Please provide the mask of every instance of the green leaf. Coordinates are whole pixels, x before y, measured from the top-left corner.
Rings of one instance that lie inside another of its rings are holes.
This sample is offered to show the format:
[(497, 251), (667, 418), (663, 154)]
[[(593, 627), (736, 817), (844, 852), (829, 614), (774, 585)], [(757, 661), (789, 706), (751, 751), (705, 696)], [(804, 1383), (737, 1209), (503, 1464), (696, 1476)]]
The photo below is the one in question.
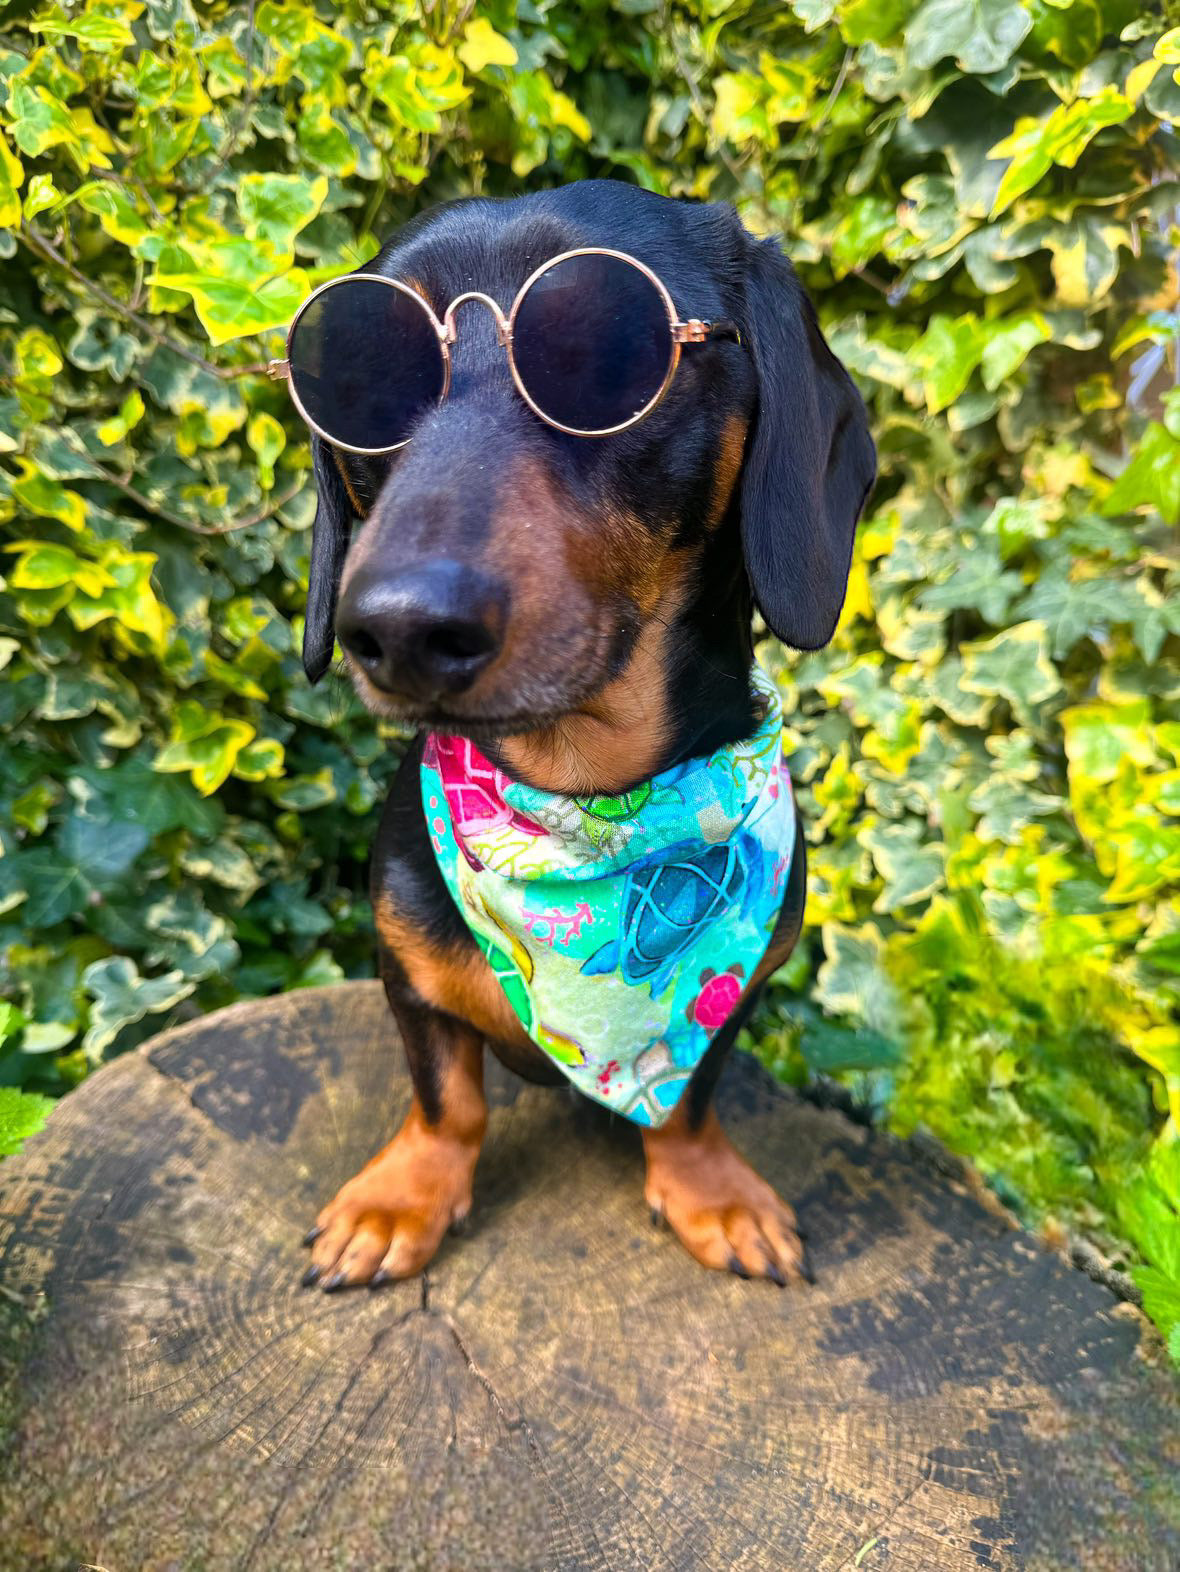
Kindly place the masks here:
[(79, 313), (77, 330), (66, 347), (66, 355), (73, 364), (86, 371), (107, 371), (117, 381), (124, 380), (137, 359), (140, 346), (136, 338), (124, 331), (116, 321), (92, 311)]
[(269, 490), (274, 485), (274, 465), (286, 446), (286, 434), (279, 422), (263, 410), (252, 416), (247, 426), (247, 442), (258, 457), (263, 488)]
[(846, 0), (840, 7), (840, 31), (847, 43), (858, 46), (870, 42), (884, 45), (897, 37), (916, 8), (917, 0)]
[(876, 195), (867, 194), (853, 200), (831, 232), (831, 257), (835, 276), (839, 278), (861, 266), (883, 249), (888, 236), (897, 229), (896, 205)]
[(154, 272), (150, 280), (168, 289), (190, 294), (199, 320), (213, 345), (220, 345), (237, 338), (287, 326), (309, 289), (308, 277), (300, 268), (293, 268), (281, 277), (271, 277), (260, 283), (234, 281), (212, 272)]
[(108, 447), (124, 440), (143, 417), (145, 410), (144, 402), (138, 390), (133, 390), (122, 403), (117, 415), (99, 424), (95, 431), (100, 443)]
[(0, 1157), (12, 1156), (19, 1151), (23, 1143), (43, 1128), (53, 1108), (52, 1100), (40, 1094), (26, 1092), (10, 1086), (0, 1086)]
[(873, 910), (884, 915), (927, 900), (943, 887), (945, 882), (945, 849), (938, 843), (921, 844), (921, 829), (914, 823), (879, 824), (861, 831), (856, 839), (870, 851), (874, 862), (884, 881), (884, 888), (874, 903)]
[(142, 1020), (146, 1015), (166, 1012), (192, 993), (196, 984), (175, 970), (155, 978), (143, 978), (134, 963), (125, 956), (115, 956), (93, 963), (85, 969), (82, 979), (84, 987), (93, 1000), (89, 1027), (83, 1041), (84, 1050), (93, 1055), (99, 1054), (112, 1043), (123, 1028)]
[(823, 927), (824, 961), (819, 970), (816, 997), (824, 1008), (836, 1014), (849, 1016), (888, 1037), (892, 1036), (898, 1020), (898, 1003), (895, 991), (884, 969), (884, 949), (878, 929), (870, 923), (855, 931), (830, 922)]
[(282, 744), (273, 739), (261, 738), (249, 744), (240, 751), (235, 762), (233, 772), (239, 779), (259, 781), (281, 775), (284, 764), (284, 752)]
[(150, 553), (127, 553), (109, 558), (104, 569), (112, 583), (96, 592), (83, 583), (78, 584), (79, 593), (70, 601), (69, 616), (79, 629), (88, 629), (110, 618), (129, 632), (142, 634), (158, 653), (164, 646), (168, 622), (152, 582), (152, 572), (157, 559)]
[(179, 707), (172, 729), (172, 740), (156, 756), (152, 767), (163, 773), (190, 771), (193, 783), (203, 796), (214, 792), (230, 774), (240, 753), (255, 736), (255, 728), (247, 722), (206, 711), (193, 701), (187, 701)]
[(1136, 1267), (1132, 1271), (1133, 1280), (1142, 1293), (1144, 1310), (1166, 1334), (1174, 1338), (1176, 1329), (1180, 1324), (1180, 1279), (1152, 1267)]
[(89, 882), (99, 885), (117, 879), (134, 865), (148, 844), (148, 831), (141, 824), (91, 819), (73, 813), (63, 828), (60, 840), (62, 855), (83, 869)]
[(1139, 901), (1163, 888), (1180, 882), (1180, 830), (1145, 814), (1126, 818), (1111, 828), (1110, 839), (1115, 851), (1115, 876), (1106, 893), (1106, 899), (1113, 903)]
[(717, 139), (740, 144), (751, 139), (769, 141), (771, 133), (770, 122), (765, 109), (765, 87), (758, 77), (748, 72), (722, 74), (714, 80), (714, 105), (710, 123), (713, 134)]
[(19, 80), (14, 82), (10, 91), (8, 112), (11, 117), (10, 131), (20, 151), (32, 157), (41, 155), (51, 148), (64, 143), (71, 152), (79, 148), (79, 142), (73, 121), (66, 106), (44, 87), (31, 85)]
[(1077, 211), (1072, 219), (1051, 229), (1046, 236), (1045, 243), (1052, 253), (1052, 267), (1059, 302), (1064, 305), (1090, 308), (1109, 293), (1118, 273), (1118, 249), (1121, 244), (1134, 245), (1133, 238), (1123, 225), (1110, 222), (1098, 213)]
[(1124, 122), (1134, 111), (1134, 105), (1113, 87), (1107, 87), (1092, 97), (1057, 107), (1046, 119), (1031, 118), (1019, 120), (1013, 133), (990, 148), (989, 157), (1010, 159), (992, 205), (992, 217), (1004, 211), (1021, 195), (1040, 181), (1054, 165), (1073, 168), (1087, 145), (1102, 128)]
[(1170, 526), (1180, 522), (1180, 441), (1162, 425), (1153, 421), (1148, 426), (1135, 452), (1102, 504), (1102, 513), (1114, 515), (1146, 505), (1154, 507)]
[(180, 858), (181, 869), (192, 878), (206, 880), (246, 897), (258, 889), (262, 881), (261, 874), (244, 850), (223, 837), (209, 844), (191, 848), (185, 851)]
[(16, 1006), (7, 1000), (0, 1000), (0, 1047), (13, 1036), (21, 1032), (26, 1027), (26, 1018)]
[[(35, 465), (20, 458), (17, 462), (22, 471), (20, 478), (11, 482), (12, 496), (22, 507), (35, 516), (57, 519), (74, 532), (80, 532), (85, 528), (87, 519), (87, 506), (82, 496), (40, 473)], [(56, 370), (61, 371), (61, 361), (55, 357)]]
[(277, 783), (269, 789), (273, 801), (282, 809), (304, 812), (328, 805), (336, 800), (336, 789), (330, 770), (324, 769), (313, 775), (295, 776)]
[(1147, 700), (1136, 703), (1125, 705), (1093, 704), (1072, 708), (1063, 712), (1060, 718), (1065, 733), (1065, 745), (1072, 775), (1076, 774), (1088, 781), (1103, 783), (1115, 780), (1124, 757), (1145, 768), (1156, 763), (1148, 727), (1149, 711)]
[(9, 574), (9, 581), (13, 588), (34, 590), (54, 588), (65, 584), (76, 585), (89, 594), (100, 594), (112, 581), (109, 574), (94, 564), (85, 561), (69, 548), (32, 541), (19, 541), (6, 546), (5, 551), (22, 553)]
[(145, 758), (133, 756), (122, 759), (114, 767), (81, 771), (80, 777), (98, 796), (110, 817), (118, 816), (139, 826), (153, 839), (178, 829), (183, 829), (205, 839), (219, 832), (224, 820), (224, 810), (215, 802), (201, 799), (187, 782), (155, 772)]
[(297, 121), (297, 133), (299, 146), (316, 168), (341, 177), (351, 175), (357, 168), (357, 154), (346, 130), (322, 101), (313, 101), (307, 105)]
[(117, 52), (135, 44), (135, 38), (130, 23), (142, 14), (144, 6), (135, 0), (121, 0), (118, 8), (90, 6), (79, 15), (68, 17), (56, 6), (46, 15), (29, 20), (29, 28), (48, 39), (71, 38), (87, 49), (100, 53)]
[(923, 337), (913, 349), (913, 358), (922, 371), (925, 397), (930, 414), (937, 413), (951, 404), (961, 395), (983, 355), (988, 340), (973, 312), (959, 317), (937, 314), (932, 317)]
[(516, 65), (519, 57), (514, 46), (494, 29), (486, 18), (477, 17), (468, 23), (464, 33), (464, 40), (458, 49), (458, 55), (467, 70), (477, 74), (491, 66), (511, 67)]
[(1106, 29), (1106, 23), (1098, 0), (1069, 0), (1064, 6), (1056, 0), (1034, 0), (1034, 23), (1032, 39), (1040, 48), (1052, 52), (1068, 65), (1078, 67), (1085, 65), (1099, 50)]
[(982, 380), (986, 389), (993, 390), (1005, 383), (1022, 364), (1032, 349), (1052, 338), (1049, 324), (1040, 312), (1028, 312), (996, 322), (985, 323), (981, 329), (986, 341), (981, 354)]
[(276, 253), (283, 254), (290, 252), (296, 234), (305, 228), (320, 212), (328, 192), (328, 182), (322, 175), (311, 180), (299, 175), (249, 173), (241, 178), (236, 191), (236, 201), (246, 235), (261, 240), (271, 246)]
[(82, 909), (90, 893), (90, 886), (81, 868), (70, 857), (51, 847), (38, 846), (13, 859), (15, 876), (27, 894), (21, 915), (31, 930), (50, 926), (76, 914)]
[(950, 576), (942, 583), (933, 585), (919, 593), (918, 602), (924, 609), (942, 611), (973, 607), (990, 624), (997, 626), (1002, 623), (1013, 600), (1023, 585), (1019, 573), (1003, 571), (996, 552), (981, 546), (973, 550), (965, 550), (958, 559)]
[(0, 130), (0, 229), (19, 227), (22, 213), (19, 189), (23, 181), (24, 173), (21, 163), (11, 150), (2, 130)]
[(1031, 18), (1027, 7), (1016, 0), (925, 0), (907, 28), (907, 43), (912, 62), (921, 69), (928, 69), (947, 56), (954, 56), (956, 63), (966, 73), (987, 73), (997, 71), (1007, 63), (1030, 29)]
[(965, 690), (990, 698), (1002, 698), (1008, 702), (1019, 720), (1025, 724), (1033, 724), (1037, 707), (1058, 694), (1063, 687), (1060, 678), (1049, 658), (1048, 643), (1043, 623), (1026, 621), (1003, 631), (991, 639), (961, 646), (964, 665), (962, 685)]
[(203, 906), (198, 896), (190, 887), (178, 892), (171, 892), (148, 908), (144, 920), (149, 931), (157, 937), (157, 942), (147, 955), (152, 965), (167, 965), (176, 969), (187, 979), (199, 981), (232, 967), (240, 957), (239, 947), (229, 936), (229, 927), (224, 918), (216, 916)]

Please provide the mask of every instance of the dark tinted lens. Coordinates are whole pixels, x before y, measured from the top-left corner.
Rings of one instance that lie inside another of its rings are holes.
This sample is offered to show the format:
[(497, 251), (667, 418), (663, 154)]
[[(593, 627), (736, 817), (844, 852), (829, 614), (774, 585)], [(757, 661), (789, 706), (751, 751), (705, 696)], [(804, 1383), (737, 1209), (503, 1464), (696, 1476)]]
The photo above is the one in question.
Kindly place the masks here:
[(441, 397), (446, 372), (436, 329), (423, 306), (402, 291), (372, 280), (348, 279), (324, 291), (307, 306), (296, 326), (289, 352), (292, 384), (304, 409), (313, 422), (343, 446), (366, 449), (385, 449), (407, 439), (416, 419)]
[(674, 345), (662, 295), (640, 269), (616, 258), (592, 254), (568, 258), (549, 269), (529, 288), (514, 321), (513, 350), (518, 374), (531, 399), (550, 419), (580, 431), (599, 431), (618, 426), (635, 417), (659, 392), (667, 376)]

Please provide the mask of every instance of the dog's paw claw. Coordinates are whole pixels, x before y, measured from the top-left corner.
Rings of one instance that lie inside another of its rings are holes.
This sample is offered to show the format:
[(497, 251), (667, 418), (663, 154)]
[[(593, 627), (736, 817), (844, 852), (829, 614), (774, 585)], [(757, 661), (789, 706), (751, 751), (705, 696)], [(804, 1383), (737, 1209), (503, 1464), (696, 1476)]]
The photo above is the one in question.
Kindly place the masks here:
[(644, 1134), (648, 1168), (645, 1196), (654, 1218), (661, 1215), (695, 1259), (713, 1270), (729, 1271), (743, 1278), (762, 1278), (781, 1287), (796, 1280), (814, 1281), (804, 1246), (796, 1230), (794, 1212), (731, 1146), (715, 1120), (699, 1131), (675, 1128)]

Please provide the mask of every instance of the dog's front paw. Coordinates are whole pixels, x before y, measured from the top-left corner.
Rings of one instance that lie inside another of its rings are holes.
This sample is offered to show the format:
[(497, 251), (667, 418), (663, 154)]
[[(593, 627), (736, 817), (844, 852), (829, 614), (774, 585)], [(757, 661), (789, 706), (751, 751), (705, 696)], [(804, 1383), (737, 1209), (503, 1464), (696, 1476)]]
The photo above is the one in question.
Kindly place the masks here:
[(814, 1281), (793, 1211), (734, 1149), (711, 1111), (699, 1129), (690, 1129), (678, 1110), (663, 1128), (643, 1132), (648, 1171), (644, 1194), (655, 1221), (666, 1220), (690, 1254), (705, 1267), (730, 1271), (744, 1277), (765, 1277), (783, 1287), (788, 1280)]
[(392, 1142), (341, 1188), (333, 1200), (322, 1209), (305, 1242), (312, 1246), (311, 1263), (303, 1277), (304, 1286), (320, 1285), (326, 1292), (367, 1283), (372, 1286), (418, 1273), (430, 1262), (448, 1228), (459, 1228), (466, 1219), (472, 1204), (472, 1178), (479, 1147), (430, 1133), (408, 1121)]

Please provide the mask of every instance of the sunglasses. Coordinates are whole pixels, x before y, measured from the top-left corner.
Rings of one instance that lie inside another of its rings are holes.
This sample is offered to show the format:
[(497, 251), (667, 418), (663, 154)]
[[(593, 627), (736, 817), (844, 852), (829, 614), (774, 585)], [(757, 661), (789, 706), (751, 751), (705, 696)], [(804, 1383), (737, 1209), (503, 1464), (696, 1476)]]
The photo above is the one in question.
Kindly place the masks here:
[(421, 414), (444, 400), (450, 390), (457, 309), (467, 301), (481, 301), (492, 313), (518, 394), (543, 422), (571, 436), (600, 437), (622, 432), (649, 416), (669, 391), (684, 346), (715, 340), (743, 341), (733, 321), (679, 320), (667, 288), (649, 268), (626, 253), (599, 248), (581, 248), (556, 255), (533, 272), (518, 292), (507, 317), (487, 294), (468, 290), (451, 301), (441, 322), (419, 290), (408, 283), (368, 273), (352, 273), (321, 286), (301, 305), (288, 330), (286, 359), (269, 362), (268, 375), (287, 380), (297, 412), (314, 432), (340, 450), (367, 455), (388, 454), (406, 445)]

